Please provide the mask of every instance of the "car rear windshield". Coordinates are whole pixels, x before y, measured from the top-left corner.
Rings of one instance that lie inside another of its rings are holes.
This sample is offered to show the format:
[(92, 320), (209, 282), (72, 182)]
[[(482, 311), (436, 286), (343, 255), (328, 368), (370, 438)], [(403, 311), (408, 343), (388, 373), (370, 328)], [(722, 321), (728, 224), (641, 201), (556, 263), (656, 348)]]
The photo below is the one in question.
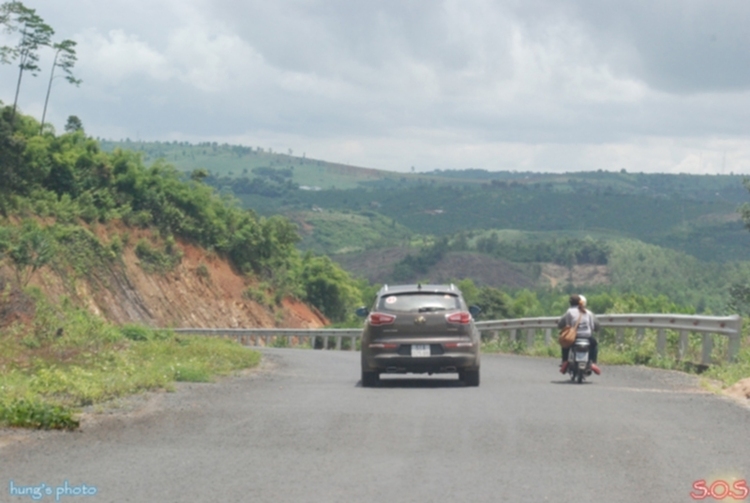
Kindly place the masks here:
[(381, 310), (415, 312), (428, 312), (460, 309), (461, 305), (460, 298), (456, 295), (444, 293), (402, 293), (404, 294), (385, 295), (381, 297), (378, 303), (377, 309)]

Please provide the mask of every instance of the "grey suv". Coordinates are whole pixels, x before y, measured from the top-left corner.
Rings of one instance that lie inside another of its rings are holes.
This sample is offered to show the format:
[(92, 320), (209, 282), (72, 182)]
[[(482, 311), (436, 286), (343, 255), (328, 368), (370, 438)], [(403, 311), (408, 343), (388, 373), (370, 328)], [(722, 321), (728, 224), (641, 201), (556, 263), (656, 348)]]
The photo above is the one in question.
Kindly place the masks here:
[(358, 309), (357, 314), (366, 317), (361, 342), (362, 386), (367, 387), (377, 385), (381, 373), (458, 373), (460, 379), (470, 386), (479, 386), (480, 350), (480, 335), (474, 323), (474, 318), (480, 310), (475, 306), (467, 306), (460, 291), (453, 285), (416, 285), (384, 286), (378, 293), (371, 311), (364, 307)]

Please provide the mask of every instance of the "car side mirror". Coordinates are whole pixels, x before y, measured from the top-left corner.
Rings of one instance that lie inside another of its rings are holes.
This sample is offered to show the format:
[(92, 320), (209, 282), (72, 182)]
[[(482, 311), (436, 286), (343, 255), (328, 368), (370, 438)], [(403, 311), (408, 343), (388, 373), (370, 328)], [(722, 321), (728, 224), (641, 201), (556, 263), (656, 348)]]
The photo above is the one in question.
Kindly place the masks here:
[(364, 306), (360, 306), (356, 311), (356, 315), (359, 317), (367, 317), (369, 314), (369, 309)]
[(471, 305), (473, 306), (469, 306), (469, 311), (472, 316), (472, 317), (476, 318), (481, 311), (482, 311), (480, 307), (475, 305)]

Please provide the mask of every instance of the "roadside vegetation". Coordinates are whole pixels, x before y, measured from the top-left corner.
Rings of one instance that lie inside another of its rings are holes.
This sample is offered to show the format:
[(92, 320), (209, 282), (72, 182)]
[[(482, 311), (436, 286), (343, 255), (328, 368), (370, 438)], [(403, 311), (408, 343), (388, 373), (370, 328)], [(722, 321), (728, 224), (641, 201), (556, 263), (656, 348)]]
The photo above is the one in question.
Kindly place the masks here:
[(115, 326), (65, 300), (61, 305), (53, 305), (34, 289), (25, 295), (6, 287), (0, 300), (4, 323), (0, 332), (0, 426), (54, 429), (75, 429), (79, 424), (78, 414), (82, 408), (146, 390), (162, 389), (173, 390), (175, 381), (210, 382), (214, 377), (258, 365), (260, 354), (224, 339), (176, 335), (168, 330), (157, 330), (135, 325)]

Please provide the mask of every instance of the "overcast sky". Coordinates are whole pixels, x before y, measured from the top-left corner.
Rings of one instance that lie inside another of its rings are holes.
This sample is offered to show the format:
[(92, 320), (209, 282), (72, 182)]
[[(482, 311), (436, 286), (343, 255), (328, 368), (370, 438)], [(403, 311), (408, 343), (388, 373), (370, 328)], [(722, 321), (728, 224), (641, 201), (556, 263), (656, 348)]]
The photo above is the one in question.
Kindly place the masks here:
[[(325, 160), (396, 171), (469, 168), (552, 172), (625, 169), (632, 172), (750, 173), (750, 3), (746, 0), (376, 0), (23, 0), (56, 30), (56, 39), (76, 39), (79, 60), (74, 73), (84, 81), (78, 89), (56, 78), (48, 115), (59, 132), (70, 114), (80, 116), (89, 135), (112, 139), (214, 141), (263, 147)], [(35, 79), (25, 75), (19, 103), (23, 111), (40, 118), (51, 55), (46, 52), (44, 72)], [(0, 67), (0, 100), (12, 104), (17, 69), (6, 64)]]

